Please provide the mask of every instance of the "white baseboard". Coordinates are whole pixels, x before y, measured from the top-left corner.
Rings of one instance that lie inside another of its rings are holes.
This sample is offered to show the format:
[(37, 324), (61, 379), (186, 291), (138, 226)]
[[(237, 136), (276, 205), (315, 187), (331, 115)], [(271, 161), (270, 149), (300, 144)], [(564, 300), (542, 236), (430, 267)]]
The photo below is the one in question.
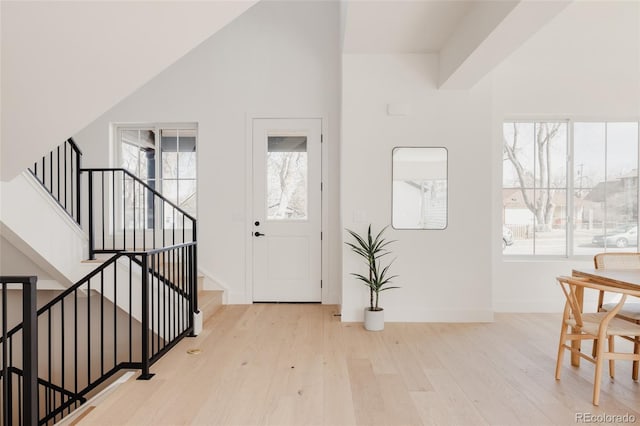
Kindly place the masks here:
[(230, 304), (228, 296), (230, 292), (228, 286), (223, 283), (219, 280), (213, 277), (213, 274), (202, 268), (198, 267), (198, 273), (204, 277), (203, 290), (223, 290), (222, 304)]
[[(494, 322), (493, 311), (489, 310), (449, 310), (419, 309), (415, 308), (411, 309), (401, 308), (395, 309), (389, 308), (385, 310), (385, 322), (445, 322), (449, 323), (464, 322)], [(359, 322), (363, 321), (364, 307), (352, 309), (343, 309), (341, 319), (344, 322)]]

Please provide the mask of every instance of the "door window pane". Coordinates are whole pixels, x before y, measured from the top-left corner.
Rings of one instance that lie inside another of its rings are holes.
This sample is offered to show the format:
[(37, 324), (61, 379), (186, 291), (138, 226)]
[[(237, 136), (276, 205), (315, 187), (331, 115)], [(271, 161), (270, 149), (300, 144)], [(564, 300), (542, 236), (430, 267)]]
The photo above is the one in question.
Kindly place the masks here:
[(267, 169), (267, 220), (304, 220), (308, 219), (307, 204), (307, 138), (303, 136), (268, 136)]

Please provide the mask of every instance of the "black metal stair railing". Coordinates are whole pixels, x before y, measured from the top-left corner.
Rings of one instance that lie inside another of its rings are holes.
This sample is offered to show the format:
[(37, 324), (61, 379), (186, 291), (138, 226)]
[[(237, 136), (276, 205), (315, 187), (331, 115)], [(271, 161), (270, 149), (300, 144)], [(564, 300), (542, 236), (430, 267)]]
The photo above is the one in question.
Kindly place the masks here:
[[(121, 369), (141, 369), (140, 379), (151, 378), (150, 367), (178, 342), (193, 332), (194, 295), (196, 291), (195, 241), (146, 251), (117, 253), (77, 283), (70, 287), (38, 310), (35, 323), (41, 344), (37, 351), (21, 352), (21, 344), (25, 339), (25, 330), (22, 323), (5, 333), (0, 341), (3, 354), (3, 389), (3, 398), (11, 398), (3, 402), (4, 425), (17, 424), (53, 425), (78, 407)], [(26, 410), (18, 408), (22, 397), (22, 371), (27, 371), (20, 355), (31, 355), (29, 361), (37, 367), (29, 372), (39, 372), (35, 403), (36, 423), (27, 421)], [(20, 379), (10, 380), (20, 371)]]
[[(82, 169), (81, 164), (82, 153), (71, 138), (28, 169), (60, 206), (80, 225), (81, 221), (81, 192), (89, 215), (83, 223), (89, 237), (89, 258), (94, 259), (96, 254), (111, 254), (111, 258), (35, 312), (35, 284), (31, 287), (32, 305), (30, 318), (6, 332), (6, 285), (3, 283), (3, 335), (0, 341), (2, 349), (2, 425), (46, 425), (56, 423), (86, 401), (121, 369), (141, 369), (140, 379), (151, 378), (150, 366), (187, 335), (194, 335), (194, 313), (198, 312), (197, 287), (197, 226), (196, 219), (139, 178), (124, 169)], [(46, 343), (37, 349), (38, 340)], [(85, 188), (81, 176), (86, 176)], [(3, 281), (17, 277), (2, 277)]]
[[(81, 173), (86, 174), (88, 207), (87, 231), (89, 238), (89, 259), (95, 259), (96, 254), (110, 254), (126, 251), (144, 251), (173, 246), (179, 244), (197, 241), (197, 223), (196, 219), (128, 170), (120, 168), (82, 168)], [(197, 291), (192, 296), (194, 300), (194, 313), (198, 310)], [(193, 247), (194, 262), (197, 266), (197, 245)]]
[(28, 169), (49, 193), (52, 197), (76, 223), (80, 224), (80, 212), (81, 208), (80, 187), (80, 170), (82, 153), (72, 138), (70, 138), (36, 162)]
[[(61, 412), (68, 411), (69, 406), (73, 400), (74, 394), (70, 391), (62, 388), (41, 378), (37, 378), (37, 401), (43, 401), (45, 412), (56, 411)], [(13, 406), (8, 405), (11, 413), (16, 413), (17, 418), (15, 421), (2, 424), (18, 423), (19, 424), (29, 424), (22, 419), (23, 411), (21, 408), (22, 404), (22, 391), (24, 387), (24, 373), (21, 369), (11, 366), (8, 370), (7, 380), (8, 394), (8, 401), (13, 401)], [(80, 403), (85, 403), (86, 399), (83, 397), (79, 398)], [(37, 424), (38, 419), (33, 417), (34, 424)], [(14, 419), (13, 414), (9, 414), (8, 418)], [(54, 406), (58, 406), (56, 410), (51, 409)], [(17, 396), (14, 399), (13, 395)]]
[(88, 230), (91, 250), (89, 258), (93, 259), (96, 253), (114, 253), (124, 250), (147, 250), (196, 240), (196, 219), (174, 203), (170, 201), (154, 188), (127, 170), (120, 168), (93, 168), (80, 170), (87, 175), (88, 197)]

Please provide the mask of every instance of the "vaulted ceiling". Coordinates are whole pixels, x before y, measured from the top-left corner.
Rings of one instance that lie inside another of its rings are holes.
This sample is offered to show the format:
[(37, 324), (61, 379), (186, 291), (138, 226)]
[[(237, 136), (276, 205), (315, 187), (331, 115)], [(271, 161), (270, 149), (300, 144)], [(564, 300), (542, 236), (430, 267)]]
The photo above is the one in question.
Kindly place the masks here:
[[(2, 50), (1, 54), (2, 110), (0, 179), (7, 180), (26, 168), (36, 158), (82, 128), (251, 7), (258, 0), (162, 1), (108, 1), (86, 2), (4, 0), (0, 8)], [(343, 54), (375, 53), (427, 53), (439, 55), (439, 83), (441, 89), (468, 89), (569, 4), (570, 0), (539, 1), (531, 0), (338, 0), (342, 5)]]

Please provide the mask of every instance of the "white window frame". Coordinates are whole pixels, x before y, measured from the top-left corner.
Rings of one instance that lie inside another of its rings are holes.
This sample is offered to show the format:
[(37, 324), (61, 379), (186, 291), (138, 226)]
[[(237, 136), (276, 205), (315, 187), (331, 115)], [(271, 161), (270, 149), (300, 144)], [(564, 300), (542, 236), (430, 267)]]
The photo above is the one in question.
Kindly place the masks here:
[[(196, 211), (194, 217), (198, 217), (197, 211), (199, 208), (199, 180), (198, 175), (199, 167), (198, 142), (199, 138), (198, 129), (198, 123), (194, 122), (156, 122), (150, 123), (115, 123), (111, 124), (111, 136), (112, 168), (122, 168), (122, 162), (123, 158), (121, 146), (120, 133), (123, 130), (150, 130), (154, 131), (154, 146), (157, 156), (156, 161), (155, 174), (153, 178), (156, 183), (155, 189), (158, 193), (162, 194), (161, 182), (164, 180), (161, 177), (161, 142), (160, 135), (162, 130), (194, 130), (196, 134), (196, 176), (195, 180), (196, 190)], [(164, 221), (158, 215), (155, 220), (160, 222), (160, 229), (164, 229)], [(116, 197), (116, 211), (121, 210), (120, 202), (120, 198)], [(182, 229), (180, 223), (174, 229)], [(121, 222), (117, 226), (122, 227)]]
[[(638, 157), (637, 161), (638, 167), (638, 172), (640, 176), (640, 117), (623, 118), (619, 117), (584, 117), (579, 116), (563, 117), (540, 117), (527, 115), (523, 117), (515, 116), (506, 116), (500, 123), (500, 134), (501, 146), (500, 153), (501, 157), (500, 194), (502, 194), (503, 186), (503, 145), (504, 124), (513, 122), (526, 123), (557, 122), (566, 122), (568, 127), (567, 156), (567, 187), (566, 192), (567, 204), (565, 220), (566, 226), (566, 251), (565, 255), (533, 254), (511, 254), (502, 252), (502, 260), (507, 261), (583, 260), (591, 260), (594, 255), (573, 255), (573, 222), (574, 198), (569, 196), (575, 188), (574, 181), (574, 123), (625, 123), (636, 122), (638, 127)], [(639, 175), (638, 194), (638, 217), (637, 224), (640, 230), (640, 177)], [(640, 250), (640, 241), (638, 241), (638, 250)], [(504, 226), (503, 218), (500, 226)], [(502, 196), (500, 202), (502, 208)]]

